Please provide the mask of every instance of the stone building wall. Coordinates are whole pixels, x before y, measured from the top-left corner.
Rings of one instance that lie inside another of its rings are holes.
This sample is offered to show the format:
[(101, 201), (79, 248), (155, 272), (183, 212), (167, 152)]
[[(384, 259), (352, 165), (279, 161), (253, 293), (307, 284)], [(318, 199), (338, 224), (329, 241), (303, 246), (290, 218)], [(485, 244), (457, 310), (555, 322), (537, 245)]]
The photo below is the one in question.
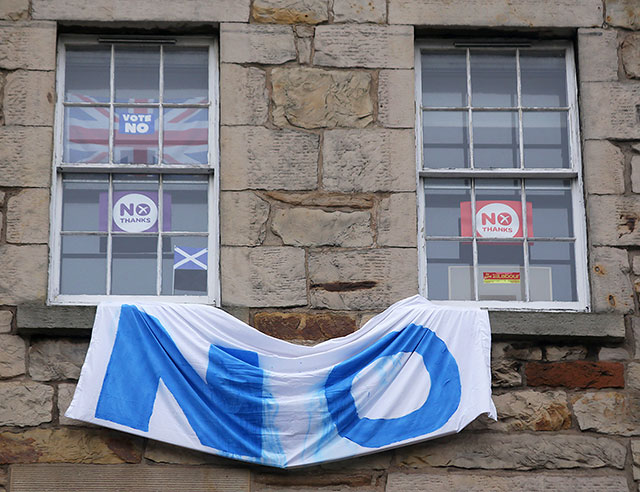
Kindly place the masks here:
[[(634, 0), (275, 0), (0, 0), (0, 492), (35, 490), (105, 490), (105, 482), (124, 490), (203, 490), (204, 483), (222, 490), (313, 490), (402, 492), (412, 490), (640, 490), (640, 34), (640, 5)], [(582, 146), (590, 259), (591, 313), (538, 313), (492, 312), (494, 399), (501, 419), (496, 424), (480, 419), (459, 435), (357, 459), (286, 472), (247, 465), (85, 425), (64, 417), (88, 344), (93, 308), (47, 306), (49, 213), (57, 34), (110, 28), (210, 33), (220, 45), (220, 194), (222, 307), (268, 334), (307, 344), (350, 333), (392, 302), (417, 293), (416, 186), (414, 127), (414, 41), (429, 34), (505, 31), (520, 35), (551, 35), (573, 40), (577, 49)]]

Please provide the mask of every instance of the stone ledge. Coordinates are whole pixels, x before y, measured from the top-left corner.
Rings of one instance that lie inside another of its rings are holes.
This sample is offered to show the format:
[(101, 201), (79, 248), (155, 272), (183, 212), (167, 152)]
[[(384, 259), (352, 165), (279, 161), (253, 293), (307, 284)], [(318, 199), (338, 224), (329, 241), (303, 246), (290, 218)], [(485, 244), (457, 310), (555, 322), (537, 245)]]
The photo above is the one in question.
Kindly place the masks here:
[(490, 313), (490, 318), (492, 329), (492, 333), (495, 338), (526, 338), (545, 337), (545, 340), (558, 340), (574, 338), (583, 338), (595, 341), (601, 340), (612, 341), (624, 341), (625, 333), (624, 316), (617, 314), (577, 313), (517, 312), (501, 312), (495, 311)]
[[(625, 337), (624, 316), (619, 314), (576, 313), (522, 312), (492, 311), (490, 315), (492, 333), (495, 339), (514, 339), (543, 337), (547, 340), (552, 341), (567, 339), (586, 339), (592, 341), (623, 341)], [(72, 333), (77, 335), (91, 329), (95, 315), (95, 306), (60, 306), (20, 305), (17, 310), (17, 328), (20, 333), (50, 333), (52, 329), (58, 334)]]
[(18, 306), (16, 319), (18, 331), (22, 333), (28, 332), (32, 333), (43, 332), (49, 333), (53, 328), (59, 334), (71, 333), (75, 334), (92, 328), (95, 315), (96, 308), (92, 306), (53, 306), (31, 305), (23, 305)]

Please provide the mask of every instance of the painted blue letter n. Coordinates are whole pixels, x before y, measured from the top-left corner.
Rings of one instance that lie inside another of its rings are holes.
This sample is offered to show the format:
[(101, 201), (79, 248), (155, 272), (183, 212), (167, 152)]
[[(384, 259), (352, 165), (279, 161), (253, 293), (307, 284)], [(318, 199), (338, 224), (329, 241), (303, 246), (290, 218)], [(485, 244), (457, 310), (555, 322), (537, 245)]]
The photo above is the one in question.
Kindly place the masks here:
[(96, 409), (95, 417), (142, 431), (148, 432), (160, 378), (175, 398), (202, 445), (216, 449), (228, 455), (258, 458), (262, 457), (263, 399), (263, 373), (256, 353), (213, 345), (209, 346), (209, 362), (205, 382), (187, 361), (158, 319), (141, 311), (132, 305), (122, 305), (118, 330)]

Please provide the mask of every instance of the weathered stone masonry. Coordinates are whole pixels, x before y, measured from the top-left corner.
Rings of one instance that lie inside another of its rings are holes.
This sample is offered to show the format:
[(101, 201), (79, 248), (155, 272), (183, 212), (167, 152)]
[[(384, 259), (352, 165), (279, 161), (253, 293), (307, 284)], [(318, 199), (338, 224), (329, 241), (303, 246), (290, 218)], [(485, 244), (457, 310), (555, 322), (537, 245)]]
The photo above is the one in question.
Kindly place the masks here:
[[(0, 492), (48, 490), (105, 490), (105, 482), (121, 489), (201, 491), (206, 483), (224, 490), (322, 490), (395, 492), (429, 490), (640, 490), (640, 6), (636, 0), (275, 0), (136, 0), (1, 0), (0, 19)], [(582, 147), (588, 230), (592, 313), (491, 312), (495, 338), (492, 353), (493, 384), (500, 422), (480, 419), (459, 435), (371, 456), (286, 473), (255, 467), (82, 424), (64, 417), (87, 347), (93, 308), (45, 306), (48, 269), (49, 212), (57, 35), (61, 32), (109, 28), (139, 32), (212, 33), (220, 45), (221, 279), (223, 308), (268, 334), (306, 344), (350, 333), (392, 302), (417, 292), (416, 188), (414, 134), (414, 41), (421, 36), (500, 31), (526, 36), (545, 35), (573, 39), (577, 48)]]

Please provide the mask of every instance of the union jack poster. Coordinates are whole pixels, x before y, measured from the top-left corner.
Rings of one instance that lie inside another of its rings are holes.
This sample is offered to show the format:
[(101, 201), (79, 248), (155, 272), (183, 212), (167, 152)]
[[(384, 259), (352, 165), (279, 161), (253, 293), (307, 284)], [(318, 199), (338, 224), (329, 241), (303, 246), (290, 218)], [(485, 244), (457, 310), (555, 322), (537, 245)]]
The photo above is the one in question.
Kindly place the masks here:
[[(208, 109), (186, 106), (193, 103), (201, 103), (201, 98), (187, 100), (184, 107), (163, 108), (162, 155), (161, 162), (171, 164), (206, 164), (208, 160)], [(113, 132), (113, 162), (120, 163), (152, 164), (157, 163), (160, 146), (160, 124), (159, 117), (160, 109), (156, 107), (117, 107), (114, 113)], [(102, 106), (74, 106), (66, 108), (64, 154), (64, 162), (80, 162), (109, 163), (109, 108)], [(82, 96), (73, 98), (88, 103), (98, 103), (95, 100)], [(145, 103), (147, 100), (136, 100), (135, 103)]]

